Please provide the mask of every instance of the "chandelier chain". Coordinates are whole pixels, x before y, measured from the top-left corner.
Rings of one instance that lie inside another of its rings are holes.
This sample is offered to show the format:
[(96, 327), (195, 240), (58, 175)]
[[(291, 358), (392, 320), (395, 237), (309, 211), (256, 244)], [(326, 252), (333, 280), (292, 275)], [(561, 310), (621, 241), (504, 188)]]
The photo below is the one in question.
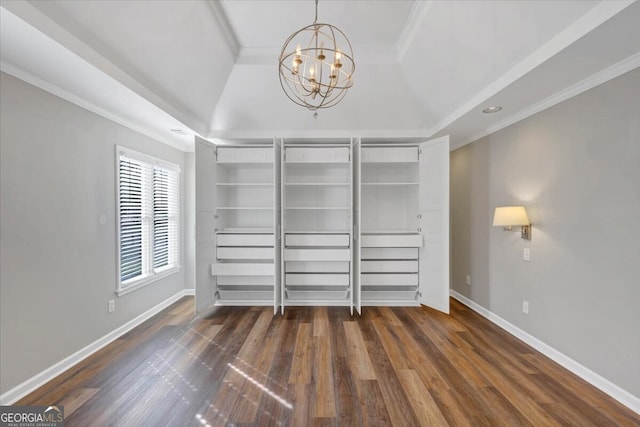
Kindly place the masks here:
[(320, 0), (315, 0), (315, 18), (313, 23), (315, 24), (317, 23), (318, 9), (318, 1)]

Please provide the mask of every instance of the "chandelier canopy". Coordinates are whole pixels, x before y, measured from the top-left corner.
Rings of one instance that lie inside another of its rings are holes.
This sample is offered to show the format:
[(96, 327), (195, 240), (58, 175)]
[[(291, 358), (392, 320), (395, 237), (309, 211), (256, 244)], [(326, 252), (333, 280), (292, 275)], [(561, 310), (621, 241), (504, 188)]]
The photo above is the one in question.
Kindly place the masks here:
[(351, 45), (345, 34), (335, 26), (317, 22), (318, 0), (314, 0), (316, 13), (314, 22), (292, 34), (284, 44), (279, 59), (279, 73), (281, 85), (285, 93), (292, 101), (313, 111), (319, 109), (334, 106), (342, 100), (348, 89), (352, 87), (353, 83), (352, 77), (355, 67)]

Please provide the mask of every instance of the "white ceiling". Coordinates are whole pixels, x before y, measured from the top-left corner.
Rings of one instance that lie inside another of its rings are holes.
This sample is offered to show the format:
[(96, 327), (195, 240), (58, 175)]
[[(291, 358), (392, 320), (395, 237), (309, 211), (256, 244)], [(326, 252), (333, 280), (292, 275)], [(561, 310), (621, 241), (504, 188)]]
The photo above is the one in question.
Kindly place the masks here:
[[(453, 149), (552, 105), (640, 65), (640, 3), (632, 0), (578, 1), (479, 1), (325, 0), (319, 2), (318, 21), (334, 24), (345, 32), (352, 42), (356, 63), (355, 83), (341, 104), (319, 112), (319, 118), (285, 98), (278, 79), (277, 58), (284, 40), (294, 31), (313, 22), (314, 1), (173, 0), (117, 1), (95, 0), (49, 0), (43, 1), (1, 0), (0, 55), (2, 70), (179, 148), (190, 151), (194, 139), (173, 134), (168, 130), (178, 128), (210, 138), (328, 137), (349, 136), (395, 140), (451, 134)], [(503, 105), (501, 113), (486, 115), (480, 111), (487, 105)]]

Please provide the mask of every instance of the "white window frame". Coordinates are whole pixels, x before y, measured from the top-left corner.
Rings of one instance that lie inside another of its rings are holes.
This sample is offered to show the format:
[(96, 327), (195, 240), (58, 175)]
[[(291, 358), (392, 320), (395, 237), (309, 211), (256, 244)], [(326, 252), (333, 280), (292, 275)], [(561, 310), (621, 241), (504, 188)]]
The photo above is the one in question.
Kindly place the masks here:
[[(117, 272), (116, 281), (116, 294), (120, 296), (141, 288), (168, 276), (181, 271), (182, 246), (181, 241), (181, 218), (180, 213), (181, 207), (180, 203), (181, 197), (180, 187), (181, 177), (181, 171), (179, 165), (118, 145), (117, 144), (115, 156), (116, 182), (116, 244), (117, 248), (116, 259)], [(177, 194), (175, 218), (177, 222), (175, 229), (175, 251), (168, 256), (175, 263), (154, 269), (153, 264), (154, 253), (153, 248), (153, 188), (145, 190), (147, 194), (144, 200), (149, 216), (150, 225), (143, 227), (142, 249), (143, 253), (143, 274), (121, 281), (121, 227), (120, 184), (121, 180), (120, 173), (120, 162), (123, 157), (149, 165), (153, 174), (153, 168), (158, 167), (177, 174)]]

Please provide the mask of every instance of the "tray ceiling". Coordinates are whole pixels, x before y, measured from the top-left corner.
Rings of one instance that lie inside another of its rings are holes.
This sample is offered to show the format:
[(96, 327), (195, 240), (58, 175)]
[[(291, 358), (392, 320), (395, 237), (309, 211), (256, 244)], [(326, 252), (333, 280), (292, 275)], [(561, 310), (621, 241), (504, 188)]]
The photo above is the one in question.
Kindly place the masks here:
[[(319, 1), (318, 19), (342, 28), (352, 42), (356, 63), (355, 84), (340, 105), (320, 112), (316, 120), (310, 112), (291, 103), (281, 91), (276, 61), (283, 42), (290, 33), (314, 21), (314, 1), (101, 1), (2, 1), (0, 49), (3, 70), (185, 150), (191, 148), (192, 138), (178, 136), (168, 131), (177, 128), (209, 138), (268, 138), (275, 135), (305, 137), (365, 136), (372, 138), (424, 138), (449, 132), (454, 148), (606, 80), (640, 65), (640, 4), (633, 1)], [(503, 105), (503, 112), (491, 115), (480, 113), (489, 104)]]

